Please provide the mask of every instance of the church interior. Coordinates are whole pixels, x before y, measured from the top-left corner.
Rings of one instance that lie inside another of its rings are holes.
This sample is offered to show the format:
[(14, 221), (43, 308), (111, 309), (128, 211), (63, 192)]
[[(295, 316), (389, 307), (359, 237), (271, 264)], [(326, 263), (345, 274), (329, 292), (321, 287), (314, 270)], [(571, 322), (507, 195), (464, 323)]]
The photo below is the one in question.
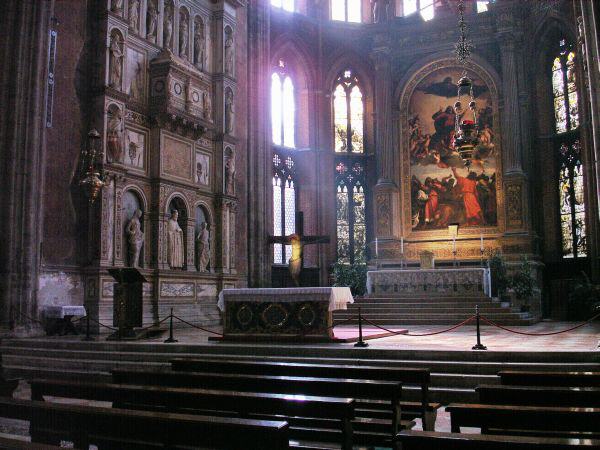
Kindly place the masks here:
[(15, 449), (317, 449), (467, 450), (600, 448), (600, 4), (595, 0), (4, 0), (0, 2), (0, 146), (0, 399), (0, 448)]

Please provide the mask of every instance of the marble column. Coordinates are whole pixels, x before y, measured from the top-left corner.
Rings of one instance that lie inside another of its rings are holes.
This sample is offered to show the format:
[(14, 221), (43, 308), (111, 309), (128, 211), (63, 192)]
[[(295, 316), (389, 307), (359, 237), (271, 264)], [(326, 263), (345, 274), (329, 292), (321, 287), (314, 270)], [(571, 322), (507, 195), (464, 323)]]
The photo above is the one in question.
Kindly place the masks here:
[(375, 140), (377, 159), (378, 184), (394, 184), (394, 177), (395, 171), (393, 141), (392, 108), (393, 95), (392, 84), (392, 73), (390, 51), (390, 47), (383, 45), (374, 49), (371, 56), (375, 65), (375, 108), (376, 112), (375, 117)]
[(0, 74), (0, 103), (3, 107), (3, 113), (0, 119), (0, 146), (3, 154), (0, 160), (0, 204), (3, 210), (0, 232), (3, 237), (0, 241), (0, 331), (9, 329), (18, 333), (36, 333), (36, 326), (27, 316), (35, 318), (37, 314), (37, 287), (42, 244), (41, 239), (43, 212), (42, 193), (46, 151), (44, 113), (49, 31), (54, 2), (33, 0), (4, 0), (0, 20), (4, 38), (0, 44), (0, 65), (5, 69)]

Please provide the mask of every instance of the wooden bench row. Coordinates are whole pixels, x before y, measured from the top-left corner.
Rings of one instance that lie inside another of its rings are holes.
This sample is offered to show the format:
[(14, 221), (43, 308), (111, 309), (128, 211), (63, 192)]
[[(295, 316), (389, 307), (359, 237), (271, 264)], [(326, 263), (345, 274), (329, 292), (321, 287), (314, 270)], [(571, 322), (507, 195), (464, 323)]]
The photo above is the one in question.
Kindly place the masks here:
[(600, 387), (600, 372), (567, 372), (545, 371), (527, 371), (505, 370), (498, 372), (502, 385), (535, 386), (572, 387)]

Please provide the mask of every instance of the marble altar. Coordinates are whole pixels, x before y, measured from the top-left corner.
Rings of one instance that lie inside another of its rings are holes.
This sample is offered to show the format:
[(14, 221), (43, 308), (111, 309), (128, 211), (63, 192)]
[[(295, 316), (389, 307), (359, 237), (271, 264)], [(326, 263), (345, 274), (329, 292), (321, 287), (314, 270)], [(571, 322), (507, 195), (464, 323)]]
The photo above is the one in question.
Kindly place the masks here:
[(224, 332), (224, 338), (240, 337), (305, 338), (333, 338), (332, 323), (332, 311), (347, 308), (347, 304), (354, 302), (350, 289), (346, 287), (303, 287), (299, 288), (226, 289), (219, 294), (218, 307), (223, 312)]
[(459, 296), (482, 295), (491, 296), (491, 287), (490, 270), (486, 268), (450, 268), (448, 269), (428, 269), (384, 270), (371, 271), (367, 272), (367, 288), (368, 294), (385, 295), (418, 296), (428, 295), (445, 296)]

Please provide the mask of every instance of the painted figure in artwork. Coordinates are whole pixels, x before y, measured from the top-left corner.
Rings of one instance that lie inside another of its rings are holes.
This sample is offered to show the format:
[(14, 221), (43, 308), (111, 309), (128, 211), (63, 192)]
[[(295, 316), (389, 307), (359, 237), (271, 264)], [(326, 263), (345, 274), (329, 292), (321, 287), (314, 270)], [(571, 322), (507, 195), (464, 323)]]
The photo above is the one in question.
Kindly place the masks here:
[(453, 174), (456, 179), (457, 186), (459, 189), (463, 199), (467, 225), (483, 225), (483, 215), (481, 207), (477, 198), (477, 173), (470, 171), (466, 177), (461, 176), (457, 173), (457, 169), (453, 167), (452, 170)]
[(200, 272), (206, 272), (209, 264), (210, 258), (210, 234), (207, 223), (203, 222), (200, 226), (200, 230), (196, 238), (196, 252), (197, 270)]
[(183, 231), (179, 225), (178, 220), (179, 214), (177, 210), (173, 210), (167, 224), (167, 258), (170, 269), (181, 269), (184, 265), (184, 246)]
[(136, 209), (126, 228), (126, 232), (128, 240), (129, 260), (129, 266), (135, 268), (139, 267), (139, 262), (141, 250), (144, 242), (144, 233), (142, 232), (140, 220), (142, 216), (142, 212), (140, 209)]

